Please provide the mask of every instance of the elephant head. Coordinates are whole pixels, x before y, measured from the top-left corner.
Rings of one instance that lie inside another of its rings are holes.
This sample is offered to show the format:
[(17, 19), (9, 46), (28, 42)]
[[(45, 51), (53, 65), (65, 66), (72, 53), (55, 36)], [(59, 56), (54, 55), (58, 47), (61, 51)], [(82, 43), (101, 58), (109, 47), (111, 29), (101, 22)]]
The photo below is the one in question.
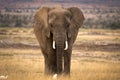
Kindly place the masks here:
[[(68, 27), (69, 29), (71, 15), (69, 11), (61, 8), (56, 8), (52, 10), (51, 10), (48, 15), (49, 16), (49, 20), (48, 21), (50, 29), (50, 33), (53, 34), (53, 49), (57, 49), (56, 48), (57, 45), (60, 46), (59, 45), (63, 47), (64, 46), (64, 50), (67, 50), (68, 48), (68, 40), (67, 42), (68, 38), (67, 40), (68, 36), (68, 33), (67, 35), (68, 31)], [(55, 44), (57, 44), (56, 47)], [(63, 45), (65, 44), (65, 46)]]
[[(72, 45), (75, 39), (73, 38), (76, 38), (78, 31), (78, 30), (81, 26), (83, 24), (84, 18), (84, 17), (80, 9), (76, 7), (67, 8), (57, 7), (53, 8), (43, 7), (36, 13), (35, 18), (35, 20), (39, 28), (40, 31), (41, 29), (43, 33), (47, 40), (48, 38), (52, 39), (52, 45), (53, 49), (56, 49), (57, 59), (57, 71), (59, 74), (62, 70), (62, 54), (63, 54), (65, 50), (69, 50), (69, 47), (71, 43)], [(73, 41), (70, 41), (71, 40)]]

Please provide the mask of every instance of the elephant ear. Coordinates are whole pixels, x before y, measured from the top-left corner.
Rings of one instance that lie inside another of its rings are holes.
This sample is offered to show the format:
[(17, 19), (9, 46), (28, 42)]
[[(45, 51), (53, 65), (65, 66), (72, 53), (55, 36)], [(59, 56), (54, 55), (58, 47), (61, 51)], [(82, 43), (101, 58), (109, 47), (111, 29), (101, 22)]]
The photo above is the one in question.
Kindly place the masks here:
[(78, 31), (81, 26), (82, 26), (84, 19), (85, 19), (83, 14), (81, 10), (79, 8), (75, 7), (70, 7), (72, 8), (68, 8), (68, 9), (71, 13), (72, 14), (70, 22), (70, 26), (68, 32), (68, 37), (70, 38), (72, 36), (77, 36)]
[[(36, 28), (34, 29), (39, 30), (48, 37), (50, 37), (50, 31), (48, 23), (48, 13), (50, 9), (51, 8), (46, 7), (42, 7), (35, 15), (34, 17), (35, 21), (35, 26)], [(34, 32), (38, 32), (40, 31), (36, 31)]]

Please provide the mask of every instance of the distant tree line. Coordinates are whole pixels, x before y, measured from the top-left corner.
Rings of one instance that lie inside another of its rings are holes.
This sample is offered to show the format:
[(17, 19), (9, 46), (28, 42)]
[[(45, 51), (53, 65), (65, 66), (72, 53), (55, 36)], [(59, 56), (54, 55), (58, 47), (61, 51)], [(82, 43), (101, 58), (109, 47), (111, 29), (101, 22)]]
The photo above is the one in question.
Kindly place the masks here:
[(101, 28), (108, 29), (106, 28), (113, 29), (120, 29), (120, 20), (115, 18), (111, 19), (104, 19), (106, 20), (102, 19), (96, 20), (89, 18), (85, 20), (83, 28)]
[[(104, 9), (97, 8), (99, 9), (95, 8), (85, 8), (87, 9), (82, 9), (83, 12), (85, 16), (85, 21), (83, 27), (84, 28), (105, 28), (103, 29), (107, 28), (116, 29), (120, 29), (120, 18), (119, 13), (120, 15), (120, 9), (116, 9), (114, 10), (110, 8), (111, 9), (102, 10)], [(0, 13), (0, 27), (33, 27), (34, 21), (34, 13), (36, 12), (36, 8), (35, 10), (33, 9), (28, 9), (30, 10), (25, 9), (21, 10), (23, 9), (12, 9), (12, 10), (8, 8), (6, 8), (4, 14), (1, 10)], [(93, 16), (95, 17), (91, 17), (91, 15)]]
[[(111, 8), (102, 9), (98, 8), (92, 8), (88, 9), (84, 9), (83, 11), (85, 14), (86, 20), (85, 20), (83, 28), (103, 28), (106, 29), (104, 28), (115, 29), (120, 29), (120, 14), (119, 16), (120, 12), (120, 8), (111, 9)], [(89, 17), (92, 16), (94, 17)]]
[(33, 23), (33, 15), (16, 15), (4, 14), (0, 14), (0, 27), (14, 27), (12, 26), (17, 27), (32, 27)]

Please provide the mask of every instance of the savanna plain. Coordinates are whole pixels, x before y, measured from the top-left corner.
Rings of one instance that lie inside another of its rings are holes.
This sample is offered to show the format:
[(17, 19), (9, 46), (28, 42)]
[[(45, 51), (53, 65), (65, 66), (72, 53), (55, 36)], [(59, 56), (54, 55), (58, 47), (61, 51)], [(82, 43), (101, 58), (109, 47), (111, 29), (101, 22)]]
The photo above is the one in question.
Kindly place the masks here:
[[(75, 43), (73, 49), (71, 64), (71, 77), (69, 78), (62, 75), (57, 79), (59, 80), (120, 80), (120, 31), (119, 29), (115, 30), (107, 29), (80, 29)], [(0, 28), (0, 75), (8, 75), (8, 76), (7, 80), (53, 80), (52, 76), (45, 76), (44, 73), (44, 59), (41, 52), (37, 41), (34, 34), (33, 28), (13, 28), (9, 27), (11, 28)]]

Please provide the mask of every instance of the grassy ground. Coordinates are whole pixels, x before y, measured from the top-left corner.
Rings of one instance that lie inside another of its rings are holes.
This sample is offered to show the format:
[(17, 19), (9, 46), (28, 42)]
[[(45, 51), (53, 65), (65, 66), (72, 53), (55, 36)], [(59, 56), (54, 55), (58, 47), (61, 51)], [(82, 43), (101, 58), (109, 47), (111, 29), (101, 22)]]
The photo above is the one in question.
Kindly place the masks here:
[[(58, 80), (120, 80), (120, 30), (112, 30), (94, 29), (80, 29), (77, 39), (74, 45), (73, 50), (71, 66), (71, 77), (69, 78), (62, 75)], [(32, 28), (0, 28), (0, 75), (8, 75), (8, 80), (53, 80), (52, 77), (53, 76), (45, 76), (44, 73), (44, 60), (38, 45), (37, 39), (36, 41)]]

